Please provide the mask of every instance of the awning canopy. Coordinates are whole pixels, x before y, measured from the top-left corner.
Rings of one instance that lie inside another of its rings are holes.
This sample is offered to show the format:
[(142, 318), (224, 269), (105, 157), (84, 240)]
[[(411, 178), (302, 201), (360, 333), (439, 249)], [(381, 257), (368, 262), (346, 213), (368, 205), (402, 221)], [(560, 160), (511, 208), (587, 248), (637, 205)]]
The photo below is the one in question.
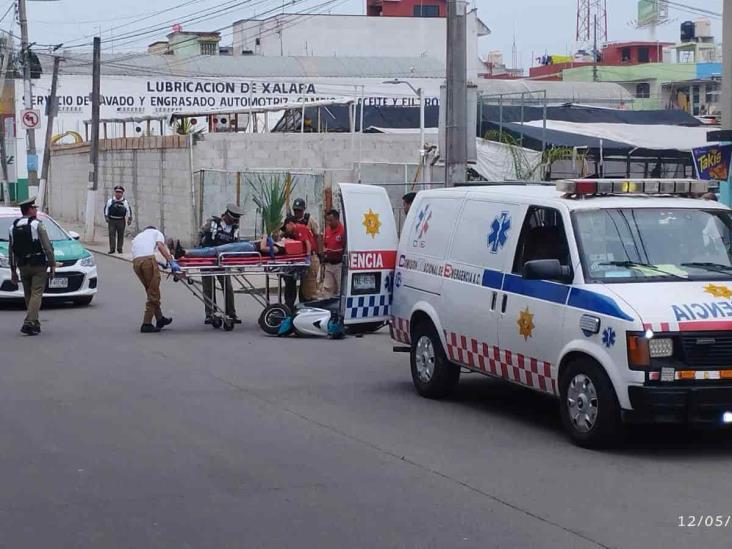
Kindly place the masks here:
[[(707, 138), (708, 126), (691, 127), (671, 125), (643, 125), (608, 123), (595, 123), (591, 124), (549, 120), (546, 128), (564, 133), (570, 134), (580, 139), (605, 140), (623, 143), (635, 148), (660, 151), (674, 150), (688, 152), (695, 148), (709, 145)], [(528, 122), (529, 127), (534, 127), (541, 131), (542, 121)]]

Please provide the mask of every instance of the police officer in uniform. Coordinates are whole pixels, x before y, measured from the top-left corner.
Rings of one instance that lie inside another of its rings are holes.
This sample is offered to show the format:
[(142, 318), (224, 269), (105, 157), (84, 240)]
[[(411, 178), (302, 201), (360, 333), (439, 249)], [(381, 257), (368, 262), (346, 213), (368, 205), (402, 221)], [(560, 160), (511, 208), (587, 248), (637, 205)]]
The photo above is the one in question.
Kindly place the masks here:
[[(219, 217), (213, 216), (204, 224), (199, 234), (199, 247), (211, 247), (234, 243), (239, 241), (239, 220), (242, 214), (241, 209), (235, 204), (228, 204), (225, 212)], [(219, 276), (218, 279), (223, 289), (225, 301), (225, 314), (237, 324), (242, 323), (236, 313), (233, 287), (227, 277)], [(213, 276), (205, 276), (203, 280), (203, 288), (207, 301), (205, 308), (205, 324), (211, 324), (214, 311), (212, 306), (208, 302), (215, 302), (215, 281)]]
[(23, 287), (27, 313), (21, 332), (30, 336), (39, 334), (41, 330), (38, 314), (42, 303), (42, 299), (48, 278), (47, 269), (49, 269), (51, 278), (55, 275), (55, 260), (53, 247), (42, 222), (36, 219), (37, 209), (34, 197), (19, 204), (23, 217), (14, 221), (9, 231), (11, 281), (15, 284), (19, 283), (18, 268), (20, 272), (20, 280)]
[(123, 247), (125, 227), (131, 225), (132, 221), (132, 210), (127, 200), (124, 196), (125, 189), (120, 184), (114, 188), (114, 196), (108, 200), (105, 206), (104, 213), (105, 219), (108, 225), (109, 243), (109, 254), (114, 254), (116, 245), (117, 253), (123, 253)]
[(313, 218), (309, 212), (306, 212), (306, 205), (305, 200), (301, 198), (296, 198), (293, 203), (293, 213), (297, 223), (308, 227), (315, 239), (316, 243), (316, 249), (312, 252), (319, 255), (322, 255), (322, 236), (319, 230), (318, 222)]

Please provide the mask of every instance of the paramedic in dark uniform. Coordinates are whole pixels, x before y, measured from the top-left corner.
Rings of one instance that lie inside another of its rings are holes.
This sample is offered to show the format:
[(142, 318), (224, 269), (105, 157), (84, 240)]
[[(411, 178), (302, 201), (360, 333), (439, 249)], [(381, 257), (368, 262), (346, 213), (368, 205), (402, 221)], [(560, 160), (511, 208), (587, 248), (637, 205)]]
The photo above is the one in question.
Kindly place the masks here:
[[(42, 299), (48, 277), (47, 268), (52, 278), (55, 273), (55, 260), (53, 248), (43, 223), (36, 219), (37, 208), (34, 197), (19, 204), (23, 216), (15, 221), (10, 228), (9, 239), (11, 281), (17, 285), (19, 277), (23, 287), (27, 314), (21, 332), (30, 336), (39, 334), (41, 330), (38, 314), (42, 303)], [(18, 268), (21, 274), (18, 278)]]
[(116, 253), (122, 253), (124, 240), (125, 228), (132, 223), (132, 210), (128, 202), (124, 197), (124, 188), (118, 185), (114, 189), (114, 196), (107, 200), (104, 211), (104, 216), (108, 225), (109, 243), (109, 254), (114, 254), (116, 245)]
[[(243, 211), (235, 204), (228, 204), (225, 212), (219, 217), (213, 215), (203, 226), (199, 234), (199, 247), (213, 247), (239, 242), (239, 221)], [(219, 276), (218, 279), (223, 289), (225, 301), (225, 314), (237, 324), (242, 323), (236, 314), (234, 292), (231, 282), (227, 277)], [(208, 301), (215, 302), (215, 280), (213, 276), (204, 276), (203, 281), (203, 288), (207, 301), (205, 307), (205, 324), (211, 324), (214, 310)]]

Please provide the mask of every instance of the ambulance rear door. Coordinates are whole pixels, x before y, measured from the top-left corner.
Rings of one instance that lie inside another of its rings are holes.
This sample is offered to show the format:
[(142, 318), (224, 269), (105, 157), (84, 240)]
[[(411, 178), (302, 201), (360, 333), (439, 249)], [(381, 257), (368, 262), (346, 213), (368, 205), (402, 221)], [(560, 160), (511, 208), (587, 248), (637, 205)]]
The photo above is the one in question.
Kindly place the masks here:
[(385, 189), (381, 187), (369, 185), (340, 183), (343, 219), (346, 232), (346, 256), (344, 260), (344, 274), (342, 283), (341, 310), (345, 325), (385, 322), (389, 319), (398, 240), (397, 229), (391, 203)]

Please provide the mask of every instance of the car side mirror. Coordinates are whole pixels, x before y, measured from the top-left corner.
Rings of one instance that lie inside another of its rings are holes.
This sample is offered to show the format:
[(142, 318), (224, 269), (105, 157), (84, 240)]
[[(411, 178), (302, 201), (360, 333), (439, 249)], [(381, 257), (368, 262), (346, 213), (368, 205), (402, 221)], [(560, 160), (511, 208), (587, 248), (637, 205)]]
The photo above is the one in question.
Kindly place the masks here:
[(80, 235), (77, 232), (73, 231), (68, 231), (68, 235), (73, 239), (78, 241), (80, 239)]
[(566, 283), (571, 281), (571, 271), (570, 267), (561, 265), (560, 261), (555, 259), (545, 259), (543, 260), (535, 260), (526, 262), (523, 267), (523, 278), (529, 280), (544, 280), (557, 281)]

